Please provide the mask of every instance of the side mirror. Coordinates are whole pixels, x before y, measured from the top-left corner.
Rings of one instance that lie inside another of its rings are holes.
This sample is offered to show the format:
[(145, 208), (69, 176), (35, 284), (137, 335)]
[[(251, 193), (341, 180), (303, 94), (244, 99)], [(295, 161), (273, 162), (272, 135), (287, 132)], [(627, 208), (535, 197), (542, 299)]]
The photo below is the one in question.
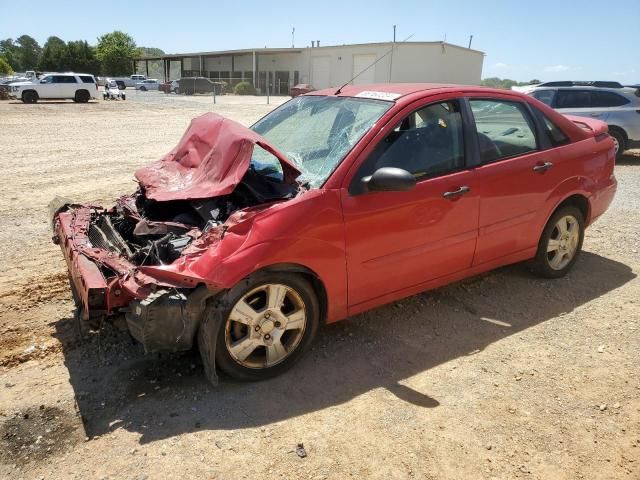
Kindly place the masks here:
[(411, 173), (403, 169), (392, 167), (384, 167), (377, 170), (370, 176), (362, 177), (361, 182), (365, 191), (408, 191), (414, 188), (416, 184), (416, 179)]

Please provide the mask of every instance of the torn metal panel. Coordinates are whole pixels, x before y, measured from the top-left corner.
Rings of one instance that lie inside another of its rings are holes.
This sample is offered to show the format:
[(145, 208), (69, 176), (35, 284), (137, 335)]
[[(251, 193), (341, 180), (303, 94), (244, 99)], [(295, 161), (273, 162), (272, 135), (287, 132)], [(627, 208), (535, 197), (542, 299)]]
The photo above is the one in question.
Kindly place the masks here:
[(241, 181), (249, 168), (254, 147), (258, 145), (276, 157), (280, 162), (284, 176), (284, 183), (291, 184), (301, 173), (285, 156), (258, 134), (233, 121), (212, 113), (207, 113), (193, 120), (176, 148), (160, 160), (138, 170), (134, 173), (148, 199), (159, 201), (203, 199), (230, 194)]

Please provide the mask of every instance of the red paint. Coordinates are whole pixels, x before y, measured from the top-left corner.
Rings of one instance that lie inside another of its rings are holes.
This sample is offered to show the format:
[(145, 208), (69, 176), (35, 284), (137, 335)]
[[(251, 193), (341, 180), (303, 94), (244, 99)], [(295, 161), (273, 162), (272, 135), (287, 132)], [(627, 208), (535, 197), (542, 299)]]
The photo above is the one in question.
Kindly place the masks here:
[[(107, 290), (108, 311), (123, 303), (122, 298), (142, 298), (153, 283), (187, 287), (202, 282), (214, 290), (230, 288), (256, 270), (285, 264), (302, 266), (314, 273), (326, 289), (328, 299), (327, 322), (332, 322), (391, 301), (514, 262), (532, 258), (545, 223), (558, 205), (571, 195), (582, 195), (589, 203), (588, 225), (607, 209), (615, 193), (613, 144), (601, 121), (579, 118), (585, 129), (533, 98), (514, 92), (465, 86), (406, 84), (346, 86), (338, 96), (353, 96), (368, 90), (401, 94), (394, 105), (346, 156), (322, 188), (304, 192), (296, 198), (237, 212), (228, 219), (224, 235), (219, 228), (200, 237), (174, 264), (155, 267), (135, 267), (117, 259), (105, 259), (100, 252), (83, 252), (81, 232), (87, 226), (77, 219), (72, 225), (68, 214), (59, 214), (56, 229), (77, 290), (99, 287)], [(571, 139), (569, 144), (418, 182), (416, 189), (406, 192), (384, 192), (353, 196), (347, 190), (358, 168), (377, 143), (408, 113), (431, 102), (462, 97), (489, 97), (527, 103), (541, 110)], [(155, 199), (198, 198), (231, 191), (243, 175), (250, 158), (241, 143), (259, 144), (276, 155), (291, 176), (296, 175), (295, 167), (258, 135), (219, 117), (211, 117), (215, 127), (204, 120), (194, 120), (190, 132), (197, 131), (205, 145), (200, 149), (188, 132), (173, 153), (136, 174)], [(112, 262), (118, 278), (104, 279), (89, 259)], [(443, 198), (441, 194), (464, 185), (471, 188), (469, 194), (451, 201)], [(207, 163), (208, 155), (218, 150), (236, 155), (222, 156), (222, 163)], [(229, 138), (217, 136), (223, 122), (233, 125)], [(531, 168), (549, 160), (554, 166), (541, 174)], [(188, 178), (183, 189), (166, 188)], [(309, 95), (333, 95), (331, 88)], [(116, 299), (115, 288), (124, 292)], [(187, 171), (198, 174), (188, 177)]]
[(138, 170), (135, 175), (146, 194), (147, 198), (159, 201), (197, 199), (209, 198), (231, 193), (238, 184), (248, 169), (254, 147), (258, 145), (274, 155), (281, 163), (285, 177), (285, 182), (292, 183), (300, 173), (288, 159), (273, 146), (263, 138), (240, 124), (213, 113), (207, 113), (193, 120), (177, 146), (168, 154), (160, 160)]

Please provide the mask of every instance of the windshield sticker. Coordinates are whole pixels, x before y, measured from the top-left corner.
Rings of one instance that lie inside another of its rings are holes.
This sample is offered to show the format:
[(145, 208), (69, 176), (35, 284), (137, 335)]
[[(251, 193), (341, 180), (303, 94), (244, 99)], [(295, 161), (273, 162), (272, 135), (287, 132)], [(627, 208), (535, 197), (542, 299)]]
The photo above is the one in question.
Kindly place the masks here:
[(365, 98), (376, 99), (381, 100), (392, 101), (396, 99), (401, 96), (401, 94), (389, 92), (367, 91), (363, 91), (359, 93), (354, 97)]

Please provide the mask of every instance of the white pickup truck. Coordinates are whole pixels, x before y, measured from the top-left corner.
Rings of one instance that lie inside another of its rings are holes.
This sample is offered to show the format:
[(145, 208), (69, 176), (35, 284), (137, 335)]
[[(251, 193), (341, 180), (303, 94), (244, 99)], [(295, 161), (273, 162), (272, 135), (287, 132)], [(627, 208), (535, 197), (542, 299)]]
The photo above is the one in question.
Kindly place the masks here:
[(124, 82), (126, 88), (131, 87), (137, 88), (137, 83), (147, 80), (147, 78), (145, 75), (135, 74), (128, 77), (112, 77), (113, 80), (121, 81)]
[(95, 99), (99, 97), (98, 87), (94, 76), (89, 74), (65, 73), (50, 73), (42, 76), (38, 79), (31, 81), (12, 83), (11, 88), (10, 95), (21, 100), (25, 103), (35, 103), (41, 99), (71, 99), (76, 102), (84, 103), (88, 102), (91, 98)]

